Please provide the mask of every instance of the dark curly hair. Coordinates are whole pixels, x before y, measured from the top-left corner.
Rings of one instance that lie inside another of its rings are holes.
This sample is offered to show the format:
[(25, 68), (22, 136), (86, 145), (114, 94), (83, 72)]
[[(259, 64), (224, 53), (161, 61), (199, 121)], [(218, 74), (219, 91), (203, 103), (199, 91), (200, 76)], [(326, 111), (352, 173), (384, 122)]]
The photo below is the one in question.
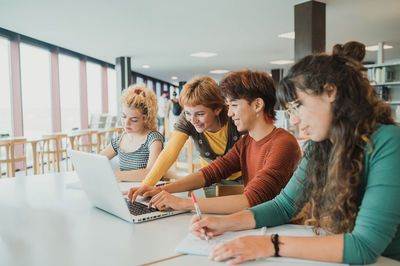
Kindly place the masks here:
[(301, 209), (305, 203), (311, 202), (311, 214), (315, 221), (314, 228), (317, 233), (319, 228), (334, 233), (346, 233), (352, 231), (364, 192), (360, 188), (360, 175), (365, 166), (364, 157), (366, 144), (370, 144), (373, 149), (370, 139), (372, 134), (376, 131), (378, 124), (395, 124), (391, 115), (391, 108), (382, 100), (377, 97), (375, 89), (370, 84), (368, 79), (363, 76), (362, 72), (365, 68), (359, 62), (347, 56), (319, 54), (308, 56), (302, 59), (291, 68), (288, 74), (280, 83), (277, 93), (279, 103), (283, 106), (297, 98), (296, 89), (315, 95), (321, 95), (324, 91), (327, 84), (337, 87), (336, 99), (332, 104), (333, 119), (329, 131), (329, 139), (318, 142), (310, 141), (305, 152), (305, 156), (308, 160), (303, 193), (296, 201), (297, 208)]
[(347, 56), (352, 58), (360, 62), (363, 60), (366, 54), (366, 48), (364, 44), (360, 42), (354, 41), (350, 41), (344, 44), (335, 44), (332, 50), (332, 55)]
[(265, 72), (255, 71), (246, 69), (232, 72), (225, 77), (220, 81), (219, 86), (224, 96), (234, 99), (245, 99), (250, 103), (257, 98), (263, 99), (264, 103), (264, 113), (269, 119), (274, 120), (276, 115), (274, 108), (276, 103), (276, 93), (275, 84), (272, 78), (269, 74)]

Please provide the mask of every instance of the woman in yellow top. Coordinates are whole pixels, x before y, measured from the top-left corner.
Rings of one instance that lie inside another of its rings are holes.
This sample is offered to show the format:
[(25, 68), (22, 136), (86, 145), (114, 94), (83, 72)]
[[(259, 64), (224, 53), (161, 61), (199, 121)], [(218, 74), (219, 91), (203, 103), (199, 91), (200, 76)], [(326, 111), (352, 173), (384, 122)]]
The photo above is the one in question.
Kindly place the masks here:
[[(225, 100), (221, 93), (215, 80), (207, 76), (200, 76), (194, 78), (184, 85), (179, 100), (180, 105), (184, 108), (174, 127), (175, 129), (170, 140), (167, 145), (161, 153), (151, 170), (141, 184), (145, 186), (154, 186), (168, 170), (177, 159), (180, 151), (189, 137), (191, 137), (196, 148), (200, 155), (201, 167), (204, 167), (214, 160), (219, 156), (226, 154), (240, 137), (240, 133), (237, 130), (231, 119), (228, 118)], [(241, 184), (241, 173), (237, 172), (222, 182), (232, 184)], [(215, 196), (215, 184), (213, 187), (205, 188), (205, 193), (207, 197)]]

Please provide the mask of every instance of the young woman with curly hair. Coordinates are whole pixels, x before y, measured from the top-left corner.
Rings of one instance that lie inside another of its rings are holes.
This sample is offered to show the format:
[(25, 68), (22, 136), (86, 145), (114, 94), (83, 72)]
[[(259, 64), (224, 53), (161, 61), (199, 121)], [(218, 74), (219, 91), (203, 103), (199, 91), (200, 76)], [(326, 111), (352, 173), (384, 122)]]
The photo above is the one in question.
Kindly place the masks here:
[(305, 150), (305, 156), (288, 184), (275, 199), (238, 213), (223, 217), (205, 217), (200, 221), (194, 218), (190, 230), (195, 234), (203, 238), (205, 226), (210, 237), (229, 231), (280, 225), (286, 223), (298, 213), (306, 202), (311, 202), (311, 213), (315, 221), (314, 229), (317, 234), (322, 229), (328, 234), (314, 237), (268, 236), (251, 236), (237, 239), (226, 243), (215, 250), (210, 258), (217, 260), (225, 260), (236, 256), (229, 263), (238, 263), (246, 260), (277, 255), (304, 259), (355, 264), (373, 263), (379, 256), (386, 256), (400, 261), (400, 163), (400, 128), (394, 125), (390, 107), (377, 97), (375, 90), (363, 75), (364, 67), (356, 60), (348, 56), (322, 54), (307, 56), (294, 65), (281, 83), (277, 93), (280, 104), (286, 107), (292, 124), (296, 125), (311, 138)]
[(158, 110), (156, 98), (153, 92), (143, 84), (131, 86), (123, 91), (121, 97), (121, 123), (124, 128), (124, 132), (117, 137), (112, 139), (110, 144), (103, 150), (101, 154), (106, 156), (110, 159), (118, 155), (120, 166), (120, 170), (114, 172), (119, 181), (142, 181), (151, 168), (154, 164), (163, 147), (163, 136), (157, 130), (156, 119)]

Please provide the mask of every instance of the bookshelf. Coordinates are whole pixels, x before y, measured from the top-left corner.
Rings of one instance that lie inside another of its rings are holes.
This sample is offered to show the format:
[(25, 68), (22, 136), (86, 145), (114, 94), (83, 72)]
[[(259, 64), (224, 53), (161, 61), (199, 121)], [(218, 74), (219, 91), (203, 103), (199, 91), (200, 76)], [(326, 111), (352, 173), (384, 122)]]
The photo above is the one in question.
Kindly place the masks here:
[(386, 100), (387, 103), (391, 105), (393, 112), (393, 116), (397, 123), (400, 123), (400, 117), (395, 114), (399, 112), (400, 104), (400, 60), (396, 62), (378, 64), (364, 65), (367, 69), (368, 77), (372, 85), (376, 87), (378, 94), (378, 96)]

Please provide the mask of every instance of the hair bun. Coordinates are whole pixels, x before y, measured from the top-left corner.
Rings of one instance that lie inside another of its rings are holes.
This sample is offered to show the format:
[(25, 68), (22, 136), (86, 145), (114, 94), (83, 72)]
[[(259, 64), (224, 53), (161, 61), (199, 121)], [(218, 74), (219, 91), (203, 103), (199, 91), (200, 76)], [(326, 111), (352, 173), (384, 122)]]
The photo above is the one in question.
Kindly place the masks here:
[(361, 63), (365, 56), (366, 52), (366, 48), (364, 44), (356, 41), (350, 41), (346, 43), (342, 45), (342, 44), (335, 44), (332, 50), (332, 55), (345, 56), (349, 57)]
[(332, 50), (332, 55), (343, 55), (343, 45), (341, 44), (335, 44)]

